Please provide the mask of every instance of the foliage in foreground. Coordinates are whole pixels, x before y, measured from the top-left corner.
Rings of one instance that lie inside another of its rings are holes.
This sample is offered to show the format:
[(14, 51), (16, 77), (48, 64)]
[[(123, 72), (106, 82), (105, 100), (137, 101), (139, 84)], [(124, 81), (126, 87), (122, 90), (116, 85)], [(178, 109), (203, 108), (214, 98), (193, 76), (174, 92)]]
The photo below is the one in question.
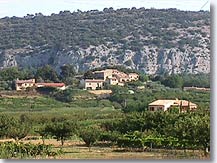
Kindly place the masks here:
[(54, 152), (51, 145), (47, 145), (39, 144), (35, 145), (30, 143), (23, 144), (25, 143), (23, 143), (5, 142), (0, 144), (0, 158), (5, 159), (13, 159), (17, 158), (20, 159), (29, 158), (27, 159), (34, 158), (43, 158), (50, 157), (52, 158), (62, 153), (61, 152), (61, 151)]
[(120, 136), (116, 139), (118, 147), (133, 148), (139, 148), (143, 149), (147, 147), (177, 149), (199, 149), (203, 150), (205, 155), (207, 155), (207, 151), (210, 147), (210, 119), (209, 114), (202, 112), (197, 112), (176, 114), (167, 112), (145, 112), (139, 113), (135, 113), (127, 114), (123, 119), (116, 122), (106, 122), (102, 124), (102, 127), (106, 129), (109, 134), (118, 132)]

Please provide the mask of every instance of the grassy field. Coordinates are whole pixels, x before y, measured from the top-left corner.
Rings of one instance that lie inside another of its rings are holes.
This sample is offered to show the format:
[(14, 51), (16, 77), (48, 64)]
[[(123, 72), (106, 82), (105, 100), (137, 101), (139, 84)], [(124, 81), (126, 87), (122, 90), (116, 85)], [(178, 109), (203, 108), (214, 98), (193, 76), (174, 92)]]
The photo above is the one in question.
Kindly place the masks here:
[[(84, 100), (82, 101), (81, 99), (79, 103), (77, 102), (79, 101), (68, 103), (61, 102), (51, 98), (45, 96), (31, 97), (22, 97), (16, 98), (0, 98), (0, 114), (5, 114), (14, 117), (19, 117), (23, 114), (27, 115), (32, 123), (33, 126), (30, 132), (31, 136), (36, 134), (34, 130), (42, 125), (51, 122), (53, 118), (59, 119), (72, 120), (76, 121), (80, 125), (87, 125), (95, 123), (99, 123), (111, 119), (115, 119), (120, 117), (124, 114), (119, 110), (115, 109), (111, 106), (107, 106), (101, 105), (95, 100), (90, 100), (88, 101)], [(89, 107), (84, 107), (77, 105), (80, 103)], [(96, 102), (96, 108), (94, 106)]]

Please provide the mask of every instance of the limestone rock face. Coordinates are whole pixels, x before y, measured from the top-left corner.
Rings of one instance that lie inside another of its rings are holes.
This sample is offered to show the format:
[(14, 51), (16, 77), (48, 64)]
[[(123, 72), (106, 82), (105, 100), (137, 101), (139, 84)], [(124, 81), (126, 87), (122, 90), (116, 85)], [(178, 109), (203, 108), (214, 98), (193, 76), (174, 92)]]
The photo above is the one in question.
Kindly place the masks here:
[(77, 71), (84, 71), (88, 69), (111, 65), (123, 65), (129, 68), (136, 69), (141, 71), (147, 74), (177, 73), (181, 73), (185, 72), (190, 73), (210, 73), (210, 56), (209, 51), (202, 49), (198, 49), (197, 48), (198, 52), (192, 52), (191, 48), (186, 48), (184, 52), (180, 51), (178, 48), (166, 49), (159, 49), (156, 47), (150, 47), (152, 48), (144, 47), (138, 52), (130, 50), (125, 50), (125, 54), (117, 54), (117, 52), (122, 47), (115, 46), (110, 48), (105, 45), (98, 46), (92, 46), (86, 49), (81, 49), (81, 48), (76, 51), (71, 49), (60, 51), (53, 51), (49, 49), (45, 49), (41, 51), (31, 51), (27, 48), (24, 48), (21, 50), (6, 51), (6, 50), (0, 52), (0, 67), (4, 68), (7, 67), (17, 66), (22, 67), (32, 67), (34, 68), (43, 66), (49, 64), (53, 66), (57, 71), (64, 64), (73, 64)]

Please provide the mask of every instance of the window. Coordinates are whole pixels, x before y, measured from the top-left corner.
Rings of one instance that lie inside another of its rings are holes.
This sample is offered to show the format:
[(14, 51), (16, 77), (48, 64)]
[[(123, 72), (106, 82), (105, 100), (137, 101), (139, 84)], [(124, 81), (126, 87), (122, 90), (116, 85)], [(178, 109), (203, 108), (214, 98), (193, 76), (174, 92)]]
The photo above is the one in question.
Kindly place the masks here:
[(154, 107), (150, 107), (150, 111), (154, 111)]

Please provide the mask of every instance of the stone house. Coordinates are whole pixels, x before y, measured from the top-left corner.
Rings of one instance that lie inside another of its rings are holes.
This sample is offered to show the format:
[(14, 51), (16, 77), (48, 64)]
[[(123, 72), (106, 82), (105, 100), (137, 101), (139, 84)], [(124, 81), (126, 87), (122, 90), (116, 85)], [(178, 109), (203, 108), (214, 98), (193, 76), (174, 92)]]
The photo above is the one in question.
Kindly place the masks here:
[(195, 110), (196, 108), (197, 110), (197, 105), (189, 101), (184, 100), (180, 100), (176, 99), (177, 100), (158, 100), (154, 101), (148, 105), (148, 110), (151, 111), (167, 111), (173, 107), (178, 107), (180, 112), (185, 112), (189, 109), (191, 111)]
[(91, 90), (100, 89), (104, 89), (102, 88), (106, 85), (104, 84), (115, 85), (124, 86), (125, 82), (135, 81), (139, 79), (139, 75), (135, 73), (126, 74), (126, 73), (119, 71), (116, 69), (107, 69), (99, 71), (94, 71), (93, 74), (93, 78), (95, 79), (82, 79), (80, 82), (80, 86), (85, 89), (93, 89)]
[(35, 79), (21, 80), (17, 79), (15, 82), (15, 86), (17, 91), (22, 90), (26, 90), (28, 88), (34, 87), (35, 85)]
[(80, 81), (80, 86), (86, 90), (93, 90), (102, 89), (104, 85), (104, 80), (98, 79), (84, 79)]

